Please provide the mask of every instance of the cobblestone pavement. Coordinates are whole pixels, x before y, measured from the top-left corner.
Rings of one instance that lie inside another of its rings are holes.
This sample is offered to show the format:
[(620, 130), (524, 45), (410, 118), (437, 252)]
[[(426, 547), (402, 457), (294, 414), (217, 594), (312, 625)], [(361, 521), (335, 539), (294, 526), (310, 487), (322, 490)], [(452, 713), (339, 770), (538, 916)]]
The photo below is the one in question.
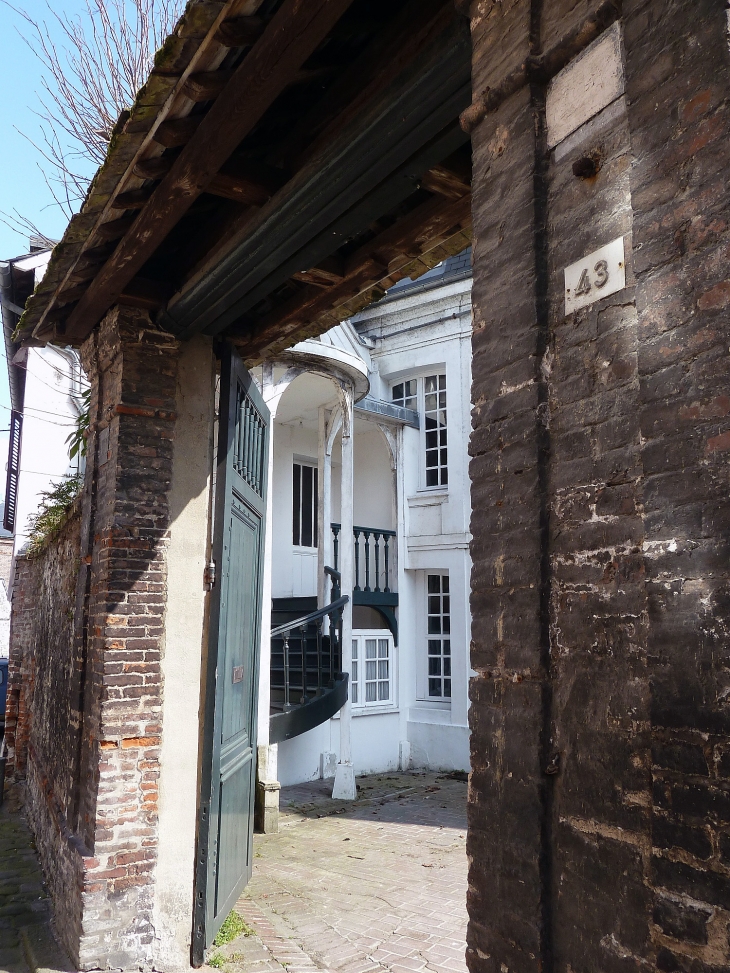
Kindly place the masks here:
[(254, 876), (236, 908), (256, 935), (238, 938), (221, 952), (219, 961), (228, 971), (307, 973), (324, 970), (340, 973), (461, 973), (466, 970), (465, 959), (467, 861), (465, 851), (466, 823), (466, 782), (444, 774), (393, 774), (359, 778), (358, 801), (351, 803), (330, 800), (331, 780), (281, 790), (281, 833), (255, 836)]
[(31, 834), (23, 818), (20, 806), (21, 791), (13, 787), (6, 795), (5, 803), (0, 808), (0, 972), (5, 973), (26, 973), (41, 966), (64, 971), (71, 969), (53, 940), (50, 929), (50, 904)]

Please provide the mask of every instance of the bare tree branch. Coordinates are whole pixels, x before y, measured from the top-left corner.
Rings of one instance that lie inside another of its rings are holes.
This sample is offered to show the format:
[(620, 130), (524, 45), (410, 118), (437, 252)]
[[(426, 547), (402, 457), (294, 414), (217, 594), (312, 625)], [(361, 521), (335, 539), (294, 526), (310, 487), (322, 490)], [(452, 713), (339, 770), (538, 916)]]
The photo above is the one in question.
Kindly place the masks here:
[(39, 95), (40, 108), (36, 112), (41, 122), (41, 146), (31, 141), (43, 160), (39, 164), (56, 202), (70, 219), (84, 197), (92, 174), (104, 160), (113, 128), (122, 110), (131, 107), (139, 89), (146, 81), (156, 52), (173, 28), (184, 6), (184, 0), (85, 0), (85, 13), (74, 17), (55, 11), (48, 2), (49, 20), (37, 20), (5, 0), (1, 0), (25, 21), (26, 29), (20, 31), (21, 37), (41, 62), (44, 70)]

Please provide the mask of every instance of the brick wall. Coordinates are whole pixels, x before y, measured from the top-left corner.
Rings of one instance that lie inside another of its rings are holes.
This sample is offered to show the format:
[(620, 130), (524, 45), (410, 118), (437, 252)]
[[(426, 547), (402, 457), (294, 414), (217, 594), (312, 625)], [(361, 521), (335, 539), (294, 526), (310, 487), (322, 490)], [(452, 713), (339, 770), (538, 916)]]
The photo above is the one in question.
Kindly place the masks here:
[(168, 497), (171, 474), (177, 370), (177, 342), (170, 336), (153, 330), (145, 313), (115, 307), (81, 351), (85, 369), (96, 378), (92, 406), (94, 421), (89, 447), (93, 460), (93, 495), (88, 501), (89, 537), (93, 537), (87, 591), (88, 649), (82, 778), (85, 783), (77, 827), (94, 857), (87, 864), (83, 894), (84, 929), (77, 955), (85, 968), (104, 966), (137, 967), (149, 962), (153, 953), (152, 896), (157, 837), (157, 809), (162, 696), (161, 649), (165, 603), (165, 553), (169, 522)]
[(27, 808), (48, 885), (55, 902), (57, 923), (71, 939), (81, 932), (80, 876), (83, 862), (69, 824), (73, 814), (78, 763), (79, 729), (79, 644), (74, 637), (73, 613), (79, 564), (80, 504), (77, 500), (62, 526), (37, 555), (17, 558), (12, 601), (8, 737), (10, 762), (7, 769), (10, 776), (27, 781)]
[[(82, 349), (82, 360), (92, 386), (87, 467), (79, 514), (45, 549), (40, 559), (19, 562), (11, 635), (13, 677), (9, 725), (15, 760), (14, 773), (27, 775), (30, 817), (53, 899), (58, 933), (81, 968), (142, 968), (152, 963), (152, 899), (157, 840), (157, 813), (162, 693), (161, 658), (165, 592), (165, 557), (176, 399), (177, 341), (151, 327), (146, 313), (115, 307)], [(61, 670), (69, 685), (53, 681)]]
[[(469, 808), (469, 965), (473, 971), (650, 969), (710, 973), (730, 963), (730, 724), (727, 621), (730, 415), (727, 317), (730, 306), (727, 170), (730, 80), (725, 4), (711, 0), (656, 3), (623, 0), (626, 103), (603, 130), (549, 154), (545, 134), (545, 77), (536, 72), (500, 101), (473, 131), (475, 194), (472, 485), (473, 519), (472, 775)], [(598, 14), (611, 20), (606, 4), (560, 0), (552, 2), (472, 3), (475, 95), (519, 74), (526, 59), (579, 45)], [(622, 235), (629, 255), (626, 289), (566, 318), (563, 305), (563, 267)], [(600, 172), (589, 180), (573, 175), (573, 163), (595, 149), (601, 156)]]

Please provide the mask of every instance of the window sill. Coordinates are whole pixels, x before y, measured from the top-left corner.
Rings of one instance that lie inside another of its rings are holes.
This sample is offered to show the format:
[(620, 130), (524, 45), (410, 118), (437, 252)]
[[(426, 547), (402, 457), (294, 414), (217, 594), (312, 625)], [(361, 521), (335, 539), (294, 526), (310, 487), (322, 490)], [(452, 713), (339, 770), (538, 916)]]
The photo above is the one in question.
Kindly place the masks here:
[[(353, 705), (351, 712), (352, 718), (367, 716), (395, 714), (399, 714), (399, 707), (391, 704), (390, 705), (374, 706), (368, 707)], [(339, 720), (341, 714), (338, 712), (331, 718), (334, 720)]]
[(408, 507), (428, 506), (443, 503), (449, 499), (449, 494), (448, 490), (445, 491), (439, 488), (424, 488), (415, 495), (407, 497)]

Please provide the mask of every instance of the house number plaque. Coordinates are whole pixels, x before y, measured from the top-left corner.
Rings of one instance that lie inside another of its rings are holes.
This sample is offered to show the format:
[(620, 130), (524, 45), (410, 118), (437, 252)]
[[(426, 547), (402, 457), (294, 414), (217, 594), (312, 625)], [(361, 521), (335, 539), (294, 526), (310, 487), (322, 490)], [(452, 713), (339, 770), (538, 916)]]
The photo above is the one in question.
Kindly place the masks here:
[(624, 246), (623, 236), (619, 238), (571, 265), (565, 269), (565, 315), (591, 304), (600, 299), (623, 289), (626, 285)]
[(244, 666), (234, 666), (232, 672), (232, 682), (235, 684), (243, 681), (244, 673)]

